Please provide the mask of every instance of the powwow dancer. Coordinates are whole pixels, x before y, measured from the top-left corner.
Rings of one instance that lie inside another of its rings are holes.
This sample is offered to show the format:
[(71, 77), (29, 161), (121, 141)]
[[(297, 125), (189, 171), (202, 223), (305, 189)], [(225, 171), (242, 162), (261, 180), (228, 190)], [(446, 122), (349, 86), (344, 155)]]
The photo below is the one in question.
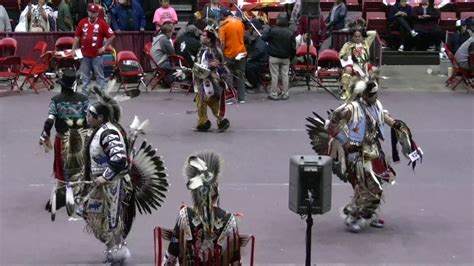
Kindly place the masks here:
[(225, 67), (221, 64), (223, 57), (221, 52), (217, 46), (217, 36), (213, 31), (208, 29), (203, 32), (200, 38), (202, 47), (197, 57), (197, 61), (193, 68), (194, 91), (197, 93), (196, 100), (198, 120), (196, 130), (204, 132), (211, 128), (211, 123), (208, 118), (207, 113), (207, 107), (209, 107), (216, 118), (219, 131), (224, 131), (230, 127), (230, 122), (225, 116), (225, 93), (227, 88), (227, 84), (224, 80), (223, 76), (227, 74)]
[(87, 154), (83, 180), (92, 181), (93, 185), (86, 188), (83, 194), (82, 214), (87, 224), (86, 229), (94, 234), (96, 238), (106, 245), (106, 261), (113, 264), (126, 263), (131, 254), (126, 246), (125, 240), (131, 228), (137, 209), (141, 213), (150, 213), (160, 207), (168, 187), (167, 176), (164, 172), (163, 161), (145, 140), (138, 150), (133, 147), (138, 135), (143, 134), (148, 121), (141, 123), (136, 116), (130, 127), (130, 134), (128, 139), (123, 128), (119, 123), (122, 111), (116, 100), (112, 99), (95, 86), (93, 89), (97, 96), (99, 101), (91, 105), (88, 110), (87, 117), (88, 124), (91, 129), (88, 141), (85, 150)]
[(192, 207), (183, 206), (180, 211), (178, 219), (171, 236), (170, 244), (166, 253), (164, 265), (174, 265), (179, 262), (180, 265), (226, 265), (233, 264), (240, 265), (240, 243), (236, 217), (232, 214), (227, 212), (219, 207), (219, 185), (218, 181), (221, 170), (221, 160), (218, 155), (212, 152), (201, 152), (194, 155), (189, 156), (185, 163), (184, 170), (187, 180), (187, 188), (191, 191), (193, 203)]
[(351, 87), (352, 98), (346, 103), (337, 108), (330, 116), (329, 120), (325, 120), (315, 112), (316, 118), (308, 117), (307, 129), (314, 152), (323, 155), (329, 155), (333, 157), (333, 172), (345, 182), (349, 181), (353, 187), (354, 195), (352, 199), (344, 208), (345, 224), (350, 231), (356, 233), (368, 226), (380, 228), (384, 227), (384, 222), (378, 218), (377, 211), (381, 203), (383, 190), (382, 185), (387, 182), (394, 183), (395, 172), (388, 161), (382, 149), (381, 142), (385, 140), (383, 128), (386, 123), (391, 127), (393, 157), (395, 162), (399, 160), (397, 151), (397, 142), (400, 141), (403, 154), (407, 157), (414, 168), (418, 160), (421, 162), (423, 153), (413, 140), (410, 129), (403, 121), (392, 118), (383, 108), (382, 103), (377, 99), (378, 85), (372, 81), (366, 82), (360, 81)]
[(63, 73), (62, 77), (59, 82), (61, 86), (61, 92), (52, 98), (49, 107), (47, 120), (45, 121), (43, 130), (41, 134), (39, 144), (43, 146), (46, 153), (53, 148), (50, 139), (52, 126), (55, 126), (56, 134), (54, 141), (54, 160), (53, 169), (55, 180), (55, 185), (51, 194), (51, 198), (46, 205), (46, 210), (51, 212), (51, 218), (54, 222), (56, 210), (66, 205), (67, 199), (67, 210), (69, 215), (74, 214), (74, 207), (75, 203), (73, 198), (74, 190), (77, 192), (78, 186), (74, 187), (69, 185), (78, 179), (78, 175), (81, 171), (84, 163), (83, 150), (86, 132), (86, 116), (88, 105), (88, 98), (80, 93), (76, 93), (73, 88), (76, 83), (76, 72), (67, 68)]

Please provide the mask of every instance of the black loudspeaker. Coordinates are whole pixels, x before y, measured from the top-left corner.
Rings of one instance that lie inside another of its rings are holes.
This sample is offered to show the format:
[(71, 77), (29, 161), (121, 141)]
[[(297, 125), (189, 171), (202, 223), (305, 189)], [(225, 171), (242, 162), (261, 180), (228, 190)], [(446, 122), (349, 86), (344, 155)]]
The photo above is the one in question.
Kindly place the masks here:
[(301, 0), (301, 14), (302, 16), (315, 17), (319, 17), (320, 13), (320, 0)]
[(332, 158), (328, 156), (310, 155), (295, 155), (290, 158), (289, 198), (289, 209), (298, 214), (308, 214), (308, 191), (310, 191), (313, 199), (311, 214), (322, 214), (327, 212), (331, 209), (332, 169)]

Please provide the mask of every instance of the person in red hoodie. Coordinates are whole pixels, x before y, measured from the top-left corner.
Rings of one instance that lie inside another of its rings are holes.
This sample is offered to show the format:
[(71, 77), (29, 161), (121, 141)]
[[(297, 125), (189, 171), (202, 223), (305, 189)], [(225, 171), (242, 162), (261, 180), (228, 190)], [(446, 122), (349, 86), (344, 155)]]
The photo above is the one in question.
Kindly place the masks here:
[(82, 93), (87, 96), (89, 95), (89, 86), (93, 72), (102, 91), (104, 91), (106, 85), (106, 81), (104, 75), (104, 67), (101, 55), (112, 42), (115, 37), (113, 32), (108, 23), (99, 17), (99, 9), (98, 5), (90, 3), (87, 8), (88, 17), (81, 20), (76, 27), (75, 37), (73, 47), (73, 56), (75, 56), (75, 51), (79, 44), (83, 57), (81, 60), (80, 71), (81, 79), (83, 84)]

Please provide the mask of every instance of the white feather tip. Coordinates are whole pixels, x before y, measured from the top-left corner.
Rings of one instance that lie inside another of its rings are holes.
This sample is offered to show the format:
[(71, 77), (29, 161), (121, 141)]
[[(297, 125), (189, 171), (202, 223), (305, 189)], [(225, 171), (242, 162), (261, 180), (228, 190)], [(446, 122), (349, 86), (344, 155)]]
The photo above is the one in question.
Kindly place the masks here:
[(366, 88), (366, 83), (363, 81), (358, 81), (355, 85), (353, 94), (357, 95), (363, 93)]
[(137, 116), (135, 115), (133, 120), (130, 126), (131, 129), (133, 130), (137, 130), (139, 128), (140, 124), (140, 122)]
[(189, 164), (194, 167), (200, 171), (204, 171), (207, 170), (207, 166), (206, 162), (195, 156), (193, 156), (189, 158)]

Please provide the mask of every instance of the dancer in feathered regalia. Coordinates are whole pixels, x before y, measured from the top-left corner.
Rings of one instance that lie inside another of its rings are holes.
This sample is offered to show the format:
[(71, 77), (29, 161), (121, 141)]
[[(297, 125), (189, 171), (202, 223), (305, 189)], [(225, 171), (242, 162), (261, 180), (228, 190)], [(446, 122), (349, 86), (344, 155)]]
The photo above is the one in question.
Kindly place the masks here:
[(381, 143), (384, 139), (383, 128), (386, 123), (392, 128), (392, 148), (394, 161), (398, 161), (397, 142), (401, 144), (403, 154), (409, 159), (413, 169), (418, 161), (422, 158), (422, 151), (414, 142), (409, 128), (403, 121), (392, 118), (384, 109), (378, 98), (378, 88), (376, 83), (372, 81), (366, 82), (360, 81), (351, 87), (352, 98), (347, 103), (340, 106), (330, 115), (330, 119), (326, 120), (314, 112), (316, 117), (309, 117), (308, 131), (314, 151), (321, 155), (329, 155), (333, 157), (333, 171), (345, 182), (349, 181), (353, 187), (354, 195), (351, 201), (343, 209), (346, 225), (351, 232), (358, 232), (368, 226), (380, 228), (384, 227), (384, 221), (379, 218), (376, 212), (380, 205), (383, 191), (382, 184), (386, 182), (393, 183), (395, 174), (382, 149)]
[(61, 86), (61, 93), (52, 98), (49, 106), (48, 117), (44, 124), (39, 143), (43, 146), (46, 152), (49, 152), (52, 148), (50, 137), (51, 130), (54, 125), (56, 132), (54, 143), (54, 163), (53, 167), (55, 183), (51, 198), (46, 205), (46, 210), (51, 211), (51, 218), (54, 222), (56, 210), (66, 205), (66, 198), (68, 201), (68, 211), (69, 215), (73, 215), (74, 209), (70, 207), (74, 205), (74, 200), (71, 201), (74, 188), (77, 192), (78, 187), (68, 186), (71, 182), (77, 181), (78, 173), (82, 170), (84, 162), (83, 155), (83, 150), (86, 132), (85, 127), (86, 123), (85, 119), (88, 105), (88, 98), (81, 94), (74, 92), (73, 88), (76, 81), (76, 75), (75, 71), (69, 69), (64, 71), (59, 83)]
[(85, 189), (82, 202), (83, 216), (87, 224), (87, 229), (98, 239), (106, 245), (106, 258), (107, 262), (120, 265), (126, 262), (130, 256), (130, 252), (125, 245), (125, 239), (131, 228), (135, 215), (135, 207), (141, 212), (150, 213), (160, 205), (167, 191), (168, 183), (164, 171), (163, 162), (149, 144), (144, 141), (138, 150), (133, 149), (137, 136), (144, 133), (143, 129), (148, 121), (141, 123), (136, 117), (132, 124), (129, 139), (120, 123), (121, 109), (117, 101), (102, 93), (98, 88), (94, 86), (94, 91), (97, 95), (99, 101), (91, 105), (88, 110), (87, 117), (88, 124), (91, 129), (90, 134), (86, 148), (85, 181), (92, 181), (92, 185)]
[(232, 214), (227, 212), (219, 207), (219, 189), (218, 180), (221, 170), (221, 160), (214, 152), (202, 152), (195, 155), (191, 155), (185, 163), (185, 174), (188, 180), (187, 187), (191, 192), (193, 201), (193, 207), (188, 207), (184, 206), (180, 211), (177, 223), (172, 234), (170, 243), (165, 257), (165, 261), (164, 265), (175, 265), (178, 261), (180, 265), (228, 265), (240, 262), (240, 245), (236, 217)]

